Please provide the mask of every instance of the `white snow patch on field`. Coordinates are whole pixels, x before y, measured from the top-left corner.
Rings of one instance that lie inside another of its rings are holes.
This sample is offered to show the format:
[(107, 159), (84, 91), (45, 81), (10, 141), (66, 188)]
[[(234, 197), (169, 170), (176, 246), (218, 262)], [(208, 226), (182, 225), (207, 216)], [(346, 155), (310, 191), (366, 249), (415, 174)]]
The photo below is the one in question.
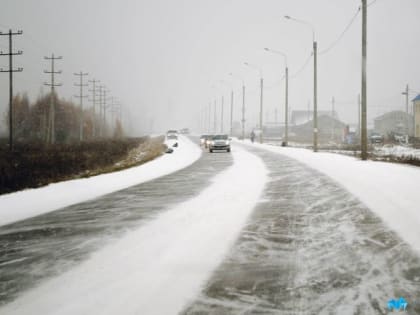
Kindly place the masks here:
[(1, 314), (17, 314), (21, 315), (38, 314), (48, 315), (101, 314), (142, 314), (155, 315), (176, 314), (194, 299), (213, 271), (220, 263), (238, 236), (247, 219), (261, 195), (268, 177), (268, 172), (261, 159), (242, 149), (233, 149), (234, 164), (226, 170), (214, 177), (211, 185), (194, 198), (164, 212), (154, 220), (110, 245), (93, 254), (89, 260), (60, 276), (42, 284), (0, 309)]
[(166, 154), (142, 165), (124, 170), (116, 172), (80, 179), (71, 180), (52, 184), (39, 188), (25, 190), (0, 196), (0, 226), (59, 209), (74, 204), (85, 201), (163, 176), (189, 166), (201, 156), (201, 152), (200, 148), (187, 138), (181, 136), (178, 141), (179, 145), (172, 154)]
[(415, 166), (371, 161), (362, 161), (356, 158), (338, 154), (321, 152), (315, 153), (306, 149), (290, 148), (245, 142), (246, 144), (255, 146), (293, 158), (327, 175), (339, 183), (379, 216), (388, 226), (399, 234), (416, 251), (420, 252), (420, 195), (418, 185), (420, 181), (420, 168)]
[(420, 158), (420, 149), (417, 149), (409, 147), (398, 145), (386, 145), (375, 148), (374, 152), (376, 155), (383, 156), (404, 157)]

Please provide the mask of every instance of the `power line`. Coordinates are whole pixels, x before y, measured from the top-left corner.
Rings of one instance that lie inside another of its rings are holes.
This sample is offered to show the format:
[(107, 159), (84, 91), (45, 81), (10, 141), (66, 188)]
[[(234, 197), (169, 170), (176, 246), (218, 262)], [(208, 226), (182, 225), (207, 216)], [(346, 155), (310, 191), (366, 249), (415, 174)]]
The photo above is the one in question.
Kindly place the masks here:
[(379, 0), (375, 0), (371, 1), (371, 2), (367, 4), (367, 7), (369, 7), (377, 2)]
[[(327, 48), (319, 53), (319, 55), (325, 54), (335, 47), (340, 41), (344, 36), (353, 24), (355, 21), (361, 10), (361, 7), (359, 6), (356, 12), (347, 25), (343, 31), (335, 41), (333, 41), (331, 45)], [(376, 0), (374, 0), (375, 3)]]
[(293, 79), (300, 75), (305, 69), (308, 65), (313, 55), (313, 53), (311, 53), (305, 61), (303, 65), (301, 67), (296, 73), (289, 77), (292, 79)]

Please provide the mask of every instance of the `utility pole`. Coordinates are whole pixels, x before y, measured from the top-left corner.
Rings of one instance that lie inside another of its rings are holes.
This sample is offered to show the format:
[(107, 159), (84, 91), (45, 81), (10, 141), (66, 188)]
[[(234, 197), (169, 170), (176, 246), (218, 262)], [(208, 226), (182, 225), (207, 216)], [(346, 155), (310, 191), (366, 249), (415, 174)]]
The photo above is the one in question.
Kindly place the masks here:
[(231, 98), (230, 115), (230, 136), (234, 135), (233, 134), (233, 110), (234, 98), (234, 94), (232, 89), (231, 91)]
[(307, 104), (307, 120), (310, 121), (310, 99)]
[[(110, 124), (111, 130), (112, 130), (114, 126), (113, 127), (114, 121), (114, 116), (113, 111), (114, 113), (114, 108), (116, 105), (116, 103), (114, 97), (112, 97), (114, 96), (110, 97), (110, 104), (108, 105), (110, 113), (111, 113), (111, 117)], [(112, 135), (112, 134), (113, 133), (109, 134)]]
[(283, 137), (282, 145), (287, 147), (288, 141), (288, 121), (289, 117), (288, 98), (288, 67), (287, 56), (284, 52), (275, 50), (268, 48), (264, 48), (265, 50), (266, 51), (274, 53), (280, 55), (284, 58), (285, 66), (285, 124), (284, 122), (285, 129)]
[(50, 104), (49, 111), (49, 115), (47, 135), (47, 143), (51, 144), (55, 144), (55, 86), (62, 86), (62, 83), (56, 84), (55, 81), (55, 74), (61, 74), (63, 71), (55, 71), (55, 60), (61, 60), (63, 56), (55, 57), (53, 53), (51, 57), (44, 57), (45, 60), (51, 60), (51, 71), (44, 70), (44, 73), (51, 74), (51, 83), (44, 83), (44, 85), (51, 87)]
[(362, 160), (367, 160), (367, 99), (367, 78), (366, 72), (367, 50), (367, 0), (362, 0), (362, 85), (361, 92), (362, 94), (361, 105), (361, 156)]
[(0, 72), (5, 73), (9, 73), (9, 150), (13, 152), (13, 72), (22, 72), (24, 68), (20, 68), (14, 69), (13, 66), (13, 55), (21, 55), (23, 51), (13, 52), (13, 36), (20, 35), (24, 32), (20, 31), (14, 32), (10, 29), (7, 33), (0, 32), (0, 36), (9, 36), (9, 52), (7, 53), (0, 52), (0, 56), (9, 56), (9, 69), (7, 70), (0, 69)]
[(260, 115), (259, 119), (260, 135), (259, 139), (261, 144), (263, 143), (263, 78), (261, 75), (260, 82)]
[(285, 78), (286, 82), (285, 89), (285, 134), (284, 145), (287, 146), (288, 144), (288, 114), (289, 116), (288, 107), (288, 66), (286, 66), (285, 71)]
[(358, 96), (358, 131), (357, 131), (359, 138), (361, 135), (361, 97), (359, 93)]
[(246, 139), (245, 138), (245, 86), (243, 81), (242, 90), (242, 140)]
[(222, 135), (223, 133), (223, 122), (224, 116), (223, 118), (224, 112), (224, 96), (222, 96), (221, 101), (221, 130), (220, 128)]
[(210, 133), (211, 127), (211, 100), (208, 105), (208, 118), (207, 133)]
[(314, 127), (313, 134), (313, 138), (314, 152), (318, 152), (318, 131), (317, 110), (317, 41), (314, 40), (313, 43), (314, 63), (314, 103), (313, 124), (313, 129)]
[(96, 121), (95, 123), (96, 117), (96, 94), (96, 84), (100, 82), (101, 81), (97, 80), (93, 79), (94, 80), (89, 80), (88, 82), (92, 83), (92, 90), (88, 90), (91, 92), (92, 92), (92, 100), (91, 98), (93, 111), (92, 124), (92, 135), (93, 139), (96, 135), (96, 130), (95, 132), (96, 125)]
[(76, 98), (79, 98), (80, 102), (80, 121), (79, 140), (80, 142), (83, 141), (84, 136), (83, 133), (84, 122), (83, 111), (83, 98), (89, 97), (87, 96), (89, 95), (84, 95), (83, 92), (83, 87), (89, 86), (87, 85), (89, 84), (84, 84), (83, 81), (83, 77), (88, 75), (88, 73), (84, 73), (81, 71), (78, 73), (74, 73), (74, 75), (79, 76), (80, 82), (79, 84), (75, 83), (75, 87), (76, 86), (80, 88), (80, 93), (79, 95), (75, 95)]
[(105, 137), (107, 132), (106, 117), (106, 111), (108, 107), (107, 106), (107, 99), (106, 94), (110, 91), (105, 88), (104, 90), (103, 88), (103, 136)]
[(103, 130), (102, 129), (102, 105), (103, 91), (104, 87), (105, 86), (101, 85), (99, 87), (99, 120), (98, 129), (99, 137), (102, 137)]
[(405, 92), (402, 93), (402, 95), (405, 95), (406, 99), (406, 128), (407, 136), (409, 133), (409, 121), (408, 117), (409, 109), (408, 110), (409, 104), (409, 86), (407, 83)]
[(332, 97), (332, 102), (331, 106), (332, 104), (331, 116), (332, 120), (331, 135), (332, 140), (334, 141), (335, 137), (335, 122), (334, 118), (335, 119), (334, 115), (335, 109), (335, 99), (336, 98)]
[(214, 122), (213, 132), (216, 133), (217, 129), (217, 119), (216, 106), (217, 102), (215, 99), (214, 104), (214, 120), (213, 124)]

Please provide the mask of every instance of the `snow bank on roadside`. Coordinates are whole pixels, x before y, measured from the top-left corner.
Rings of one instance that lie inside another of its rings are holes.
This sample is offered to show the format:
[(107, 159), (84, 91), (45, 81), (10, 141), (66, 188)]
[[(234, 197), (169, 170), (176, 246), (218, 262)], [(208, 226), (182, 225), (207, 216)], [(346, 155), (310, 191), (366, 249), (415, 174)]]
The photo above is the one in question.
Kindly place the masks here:
[(382, 162), (364, 161), (351, 157), (338, 154), (320, 152), (316, 153), (305, 149), (278, 147), (268, 145), (245, 142), (245, 144), (256, 146), (273, 152), (280, 153), (297, 160), (327, 175), (339, 183), (379, 216), (389, 227), (395, 231), (409, 244), (420, 253), (420, 195), (418, 185), (420, 181), (420, 167)]
[(374, 152), (376, 155), (383, 156), (405, 157), (407, 157), (420, 158), (420, 149), (417, 149), (409, 147), (398, 145), (386, 145), (375, 148)]
[(86, 178), (67, 181), (51, 184), (47, 186), (39, 188), (25, 190), (0, 196), (0, 226), (59, 209), (74, 204), (88, 200), (141, 183), (166, 175), (186, 167), (198, 159), (201, 155), (201, 149), (186, 137), (181, 136), (179, 139), (179, 147), (175, 149), (173, 154), (166, 154), (154, 160), (139, 166), (116, 172)]
[(145, 314), (152, 315), (177, 314), (193, 299), (210, 276), (212, 271), (218, 266), (237, 237), (259, 199), (268, 178), (267, 170), (261, 159), (243, 149), (233, 149), (234, 164), (212, 179), (212, 184), (195, 197), (163, 213), (151, 222), (97, 252), (87, 261), (58, 277), (48, 281), (0, 309), (1, 314), (18, 314), (22, 315), (37, 314), (49, 315), (98, 314)]

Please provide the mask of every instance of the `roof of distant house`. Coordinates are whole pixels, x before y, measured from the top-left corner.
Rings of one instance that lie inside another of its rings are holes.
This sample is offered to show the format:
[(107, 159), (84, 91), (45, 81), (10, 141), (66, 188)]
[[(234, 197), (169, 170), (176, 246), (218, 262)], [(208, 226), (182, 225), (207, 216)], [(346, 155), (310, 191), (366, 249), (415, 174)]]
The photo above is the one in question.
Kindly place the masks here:
[(383, 114), (373, 119), (375, 120), (375, 121), (384, 119), (395, 116), (395, 115), (411, 117), (413, 115), (409, 114), (408, 114), (404, 111), (399, 110), (395, 110)]
[[(295, 125), (301, 125), (306, 123), (312, 120), (313, 116), (313, 111), (311, 110), (293, 110), (292, 112), (291, 119), (291, 123)], [(333, 117), (338, 120), (338, 115), (336, 111), (332, 112), (327, 110), (319, 110), (318, 109), (317, 114), (318, 117), (323, 116), (328, 116)]]
[(411, 101), (416, 101), (420, 100), (420, 94), (419, 94)]

